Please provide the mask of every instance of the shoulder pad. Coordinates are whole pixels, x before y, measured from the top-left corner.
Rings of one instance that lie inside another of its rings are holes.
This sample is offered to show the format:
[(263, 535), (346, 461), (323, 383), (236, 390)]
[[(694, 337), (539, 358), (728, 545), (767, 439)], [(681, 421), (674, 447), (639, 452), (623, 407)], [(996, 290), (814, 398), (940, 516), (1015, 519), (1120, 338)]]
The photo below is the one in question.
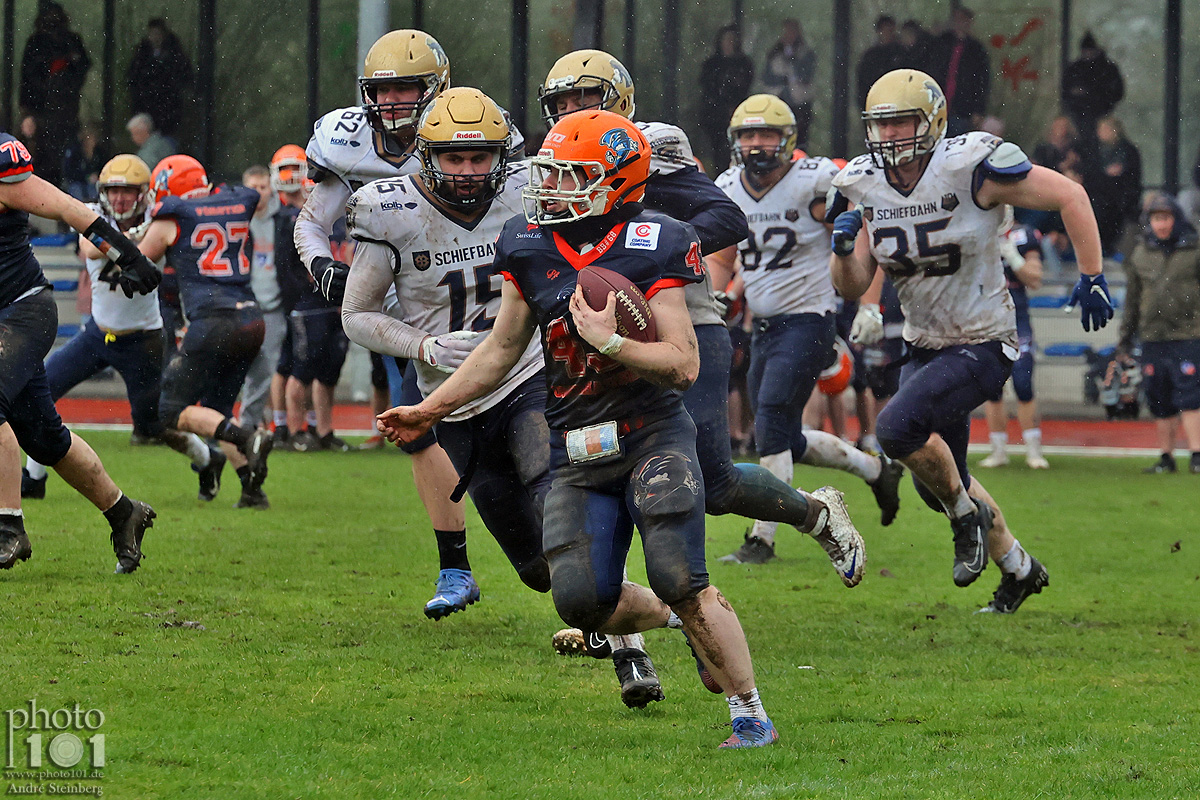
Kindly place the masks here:
[(513, 162), (509, 162), (506, 166), (505, 191), (521, 189), (528, 185), (530, 176), (528, 164), (524, 161), (517, 161)]
[(422, 202), (405, 177), (372, 181), (354, 193), (346, 203), (346, 228), (350, 238), (362, 241), (388, 241), (399, 245), (410, 236), (416, 216), (411, 213)]
[(944, 140), (939, 146), (944, 149), (944, 163), (947, 168), (952, 170), (965, 169), (969, 170), (974, 168), (995, 151), (998, 146), (1003, 143), (1002, 139), (986, 132), (975, 131)]
[(740, 175), (741, 167), (735, 166), (731, 166), (717, 177), (715, 180), (716, 185), (724, 190), (728, 187), (734, 185)]
[(675, 126), (660, 122), (640, 122), (636, 124), (646, 137), (650, 145), (652, 157), (651, 162), (651, 171), (657, 170), (661, 174), (669, 174), (685, 167), (696, 168), (696, 164), (690, 142), (683, 130)]
[(306, 154), (310, 163), (318, 168), (321, 174), (320, 178), (310, 173), (309, 177), (318, 182), (331, 176), (341, 177), (360, 159), (366, 148), (372, 147), (371, 130), (362, 108), (355, 106), (331, 110), (314, 123), (313, 134), (306, 148)]
[(174, 218), (187, 215), (191, 212), (186, 202), (180, 198), (173, 196), (167, 196), (153, 207), (151, 214), (151, 219)]
[(852, 160), (832, 178), (832, 185), (839, 188), (848, 187), (862, 180), (866, 176), (872, 175), (876, 172), (876, 168), (869, 153), (857, 157)]
[(1032, 168), (1031, 163), (1020, 147), (1010, 142), (1000, 142), (990, 154), (985, 158), (980, 166), (984, 177), (1002, 181), (1007, 181), (1017, 180), (1024, 177)]
[(0, 182), (9, 183), (16, 183), (27, 179), (33, 172), (32, 157), (25, 145), (17, 139), (9, 134), (2, 134), (0, 138)]

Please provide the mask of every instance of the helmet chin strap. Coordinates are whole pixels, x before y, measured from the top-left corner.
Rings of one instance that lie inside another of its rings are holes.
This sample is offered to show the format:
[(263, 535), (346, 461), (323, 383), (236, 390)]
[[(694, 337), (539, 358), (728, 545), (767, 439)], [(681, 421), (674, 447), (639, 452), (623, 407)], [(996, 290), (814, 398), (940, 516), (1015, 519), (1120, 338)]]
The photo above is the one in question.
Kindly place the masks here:
[(660, 173), (657, 169), (650, 172), (646, 179), (630, 186), (620, 193), (615, 201), (611, 210), (615, 211), (624, 205), (628, 196), (639, 188), (647, 185), (652, 178)]

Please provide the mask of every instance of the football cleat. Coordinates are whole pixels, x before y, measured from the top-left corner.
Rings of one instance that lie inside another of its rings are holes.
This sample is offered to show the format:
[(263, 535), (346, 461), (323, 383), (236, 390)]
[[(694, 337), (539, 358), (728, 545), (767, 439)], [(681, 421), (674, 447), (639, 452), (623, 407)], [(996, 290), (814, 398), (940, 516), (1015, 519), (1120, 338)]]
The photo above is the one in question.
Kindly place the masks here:
[(260, 428), (255, 430), (242, 452), (246, 457), (249, 470), (249, 477), (246, 483), (246, 489), (253, 492), (261, 488), (268, 474), (267, 460), (274, 443), (273, 434), (264, 429)]
[(32, 548), (26, 533), (22, 530), (15, 530), (3, 527), (0, 531), (0, 569), (10, 569), (18, 562), (29, 559), (32, 554)]
[(365, 451), (369, 450), (382, 449), (385, 443), (383, 436), (379, 434), (372, 435), (358, 445), (357, 449)]
[(249, 489), (247, 486), (243, 486), (242, 492), (234, 507), (238, 509), (248, 508), (255, 509), (266, 510), (270, 508), (269, 500), (261, 488), (254, 490)]
[(992, 527), (994, 515), (990, 506), (977, 499), (972, 498), (976, 511), (963, 517), (951, 520), (955, 551), (953, 574), (955, 584), (960, 587), (966, 587), (975, 581), (988, 565), (988, 535)]
[(607, 636), (593, 632), (585, 632), (577, 628), (568, 628), (557, 631), (552, 638), (552, 646), (557, 654), (566, 656), (577, 655), (584, 655), (599, 659), (604, 659), (611, 656), (612, 648)]
[(811, 534), (826, 552), (844, 585), (848, 587), (855, 587), (862, 579), (866, 560), (865, 547), (862, 538), (850, 518), (841, 492), (830, 486), (825, 486), (813, 492), (812, 497), (824, 504), (826, 508), (819, 521), (817, 529)]
[(985, 468), (995, 468), (1005, 466), (1009, 463), (1008, 454), (1004, 451), (994, 451), (979, 462), (979, 466)]
[(198, 473), (199, 486), (198, 499), (208, 502), (214, 500), (219, 491), (222, 473), (227, 461), (226, 455), (218, 449), (210, 447), (210, 460), (208, 465), (203, 468), (198, 468), (193, 463), (192, 468), (194, 472)]
[(282, 448), (288, 443), (290, 436), (288, 427), (285, 423), (284, 425), (275, 426), (273, 433), (274, 447)]
[(1196, 453), (1192, 453), (1190, 457), (1189, 466), (1190, 473), (1195, 474), (1200, 474), (1200, 454)]
[(26, 468), (22, 468), (21, 495), (22, 499), (44, 499), (46, 489), (47, 475), (39, 479), (32, 478)]
[(1030, 595), (1040, 593), (1049, 582), (1047, 569), (1036, 559), (1031, 557), (1031, 568), (1029, 574), (1022, 580), (1009, 573), (1004, 573), (992, 600), (988, 605), (980, 609), (978, 613), (1014, 613)]
[(645, 708), (650, 702), (664, 701), (664, 695), (657, 674), (649, 657), (644, 651), (634, 648), (623, 648), (612, 653), (613, 665), (621, 686), (621, 699), (628, 708)]
[(722, 749), (746, 748), (767, 746), (776, 742), (779, 736), (773, 724), (769, 719), (765, 720), (749, 717), (737, 717), (732, 720), (733, 734), (718, 747)]
[(1045, 470), (1049, 468), (1049, 463), (1042, 455), (1027, 455), (1026, 460), (1026, 466), (1031, 469)]
[(688, 636), (685, 631), (684, 635), (685, 640), (695, 661), (698, 675), (704, 687), (714, 694), (722, 694), (725, 692), (698, 655)]
[(480, 599), (481, 595), (479, 588), (470, 571), (455, 569), (443, 569), (439, 573), (434, 597), (424, 605), (424, 614), (431, 619), (438, 620), (452, 613), (463, 610)]
[(1173, 474), (1177, 472), (1177, 466), (1174, 456), (1169, 454), (1164, 453), (1156, 463), (1142, 470), (1144, 474), (1161, 474), (1168, 473)]
[(161, 444), (162, 442), (161, 438), (157, 436), (153, 436), (133, 431), (131, 434), (129, 442), (130, 446), (149, 446)]
[(899, 489), (900, 483), (904, 473), (904, 466), (899, 462), (891, 459), (884, 455), (880, 455), (881, 469), (879, 477), (870, 486), (881, 512), (881, 524), (888, 527), (895, 519), (900, 506)]
[(114, 573), (121, 574), (131, 573), (137, 569), (143, 556), (141, 545), (145, 532), (152, 527), (157, 514), (146, 502), (131, 500), (133, 507), (132, 513), (120, 527), (112, 529), (110, 539), (118, 562)]
[(775, 558), (774, 545), (756, 536), (751, 536), (748, 531), (744, 537), (744, 541), (737, 551), (719, 558), (719, 562), (730, 563), (755, 564), (763, 564)]
[(319, 439), (319, 445), (321, 450), (337, 452), (348, 452), (353, 449), (349, 444), (339, 437), (336, 436), (333, 431), (331, 431)]
[(321, 442), (310, 430), (302, 430), (290, 436), (285, 446), (286, 450), (292, 452), (314, 452), (321, 449)]

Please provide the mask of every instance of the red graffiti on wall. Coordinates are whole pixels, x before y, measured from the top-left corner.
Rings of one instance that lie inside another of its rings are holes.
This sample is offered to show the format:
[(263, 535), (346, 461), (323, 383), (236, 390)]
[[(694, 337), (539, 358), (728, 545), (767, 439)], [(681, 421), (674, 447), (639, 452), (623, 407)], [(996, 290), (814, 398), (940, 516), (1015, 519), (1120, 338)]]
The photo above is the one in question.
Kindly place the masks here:
[[(1010, 83), (1013, 91), (1018, 91), (1023, 81), (1036, 82), (1039, 78), (1039, 71), (1031, 67), (1031, 55), (1014, 56), (1002, 55), (1000, 71), (1002, 78)], [(1022, 27), (1015, 35), (995, 34), (990, 39), (991, 46), (997, 50), (1019, 47), (1029, 35), (1043, 27), (1045, 23), (1044, 17), (1035, 17), (1027, 20)]]

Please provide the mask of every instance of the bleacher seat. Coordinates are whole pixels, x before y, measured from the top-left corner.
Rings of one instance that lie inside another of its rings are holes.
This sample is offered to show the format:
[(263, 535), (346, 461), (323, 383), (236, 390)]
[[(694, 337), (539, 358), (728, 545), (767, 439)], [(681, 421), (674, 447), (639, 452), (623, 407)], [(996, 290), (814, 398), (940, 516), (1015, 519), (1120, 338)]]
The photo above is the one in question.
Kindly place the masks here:
[(79, 290), (79, 281), (71, 279), (62, 279), (50, 281), (55, 292), (73, 292)]
[(59, 324), (57, 331), (57, 337), (62, 338), (72, 338), (80, 329), (80, 325), (76, 324)]

